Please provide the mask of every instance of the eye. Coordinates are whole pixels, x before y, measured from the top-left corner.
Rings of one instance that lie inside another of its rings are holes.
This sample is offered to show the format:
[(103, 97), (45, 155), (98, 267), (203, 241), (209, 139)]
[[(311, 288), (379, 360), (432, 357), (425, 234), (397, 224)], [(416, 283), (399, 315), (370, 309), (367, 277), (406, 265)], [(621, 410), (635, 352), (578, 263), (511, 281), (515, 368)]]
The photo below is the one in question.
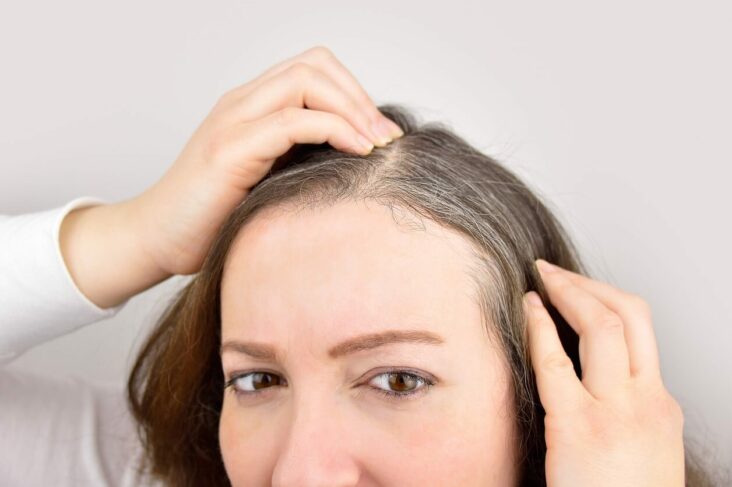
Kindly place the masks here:
[[(429, 388), (435, 384), (434, 380), (423, 376), (413, 371), (397, 369), (391, 369), (372, 377), (368, 382), (369, 388), (379, 395), (388, 399), (398, 401), (416, 398), (426, 393)], [(249, 396), (254, 397), (267, 392), (273, 386), (279, 386), (286, 385), (286, 381), (281, 378), (278, 374), (266, 371), (257, 370), (234, 374), (225, 384), (225, 388), (231, 388), (237, 396)]]
[(231, 387), (234, 392), (238, 395), (253, 395), (260, 394), (260, 390), (269, 388), (274, 385), (282, 385), (283, 381), (279, 375), (265, 371), (253, 371), (234, 375), (226, 382), (225, 387)]
[(399, 400), (411, 399), (426, 393), (429, 388), (434, 385), (434, 381), (412, 372), (404, 370), (391, 370), (373, 377), (369, 383), (375, 383), (378, 387), (372, 387), (376, 393), (388, 399)]

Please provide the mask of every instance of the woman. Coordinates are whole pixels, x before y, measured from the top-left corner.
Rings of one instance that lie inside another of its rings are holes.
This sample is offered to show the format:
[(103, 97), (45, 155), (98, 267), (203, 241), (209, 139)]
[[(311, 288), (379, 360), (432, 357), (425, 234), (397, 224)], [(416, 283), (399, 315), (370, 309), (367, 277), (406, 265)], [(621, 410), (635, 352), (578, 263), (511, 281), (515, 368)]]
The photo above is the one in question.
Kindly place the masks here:
[[(664, 485), (685, 485), (682, 411), (661, 380), (650, 311), (641, 298), (587, 277), (572, 245), (556, 219), (518, 178), (438, 124), (419, 126), (408, 112), (395, 106), (376, 107), (355, 80), (327, 49), (318, 46), (275, 66), (261, 76), (223, 96), (161, 180), (132, 201), (67, 210), (90, 202), (84, 198), (56, 212), (61, 253), (74, 284), (101, 316), (112, 314), (135, 294), (174, 274), (198, 274), (177, 294), (140, 351), (127, 384), (133, 426), (139, 427), (141, 449), (126, 446), (120, 453), (125, 480), (141, 461), (146, 478), (130, 482), (162, 481), (167, 485), (303, 486)], [(2, 341), (7, 360), (32, 345), (74, 327), (8, 326)], [(686, 485), (702, 485), (687, 461)], [(71, 457), (95, 470), (103, 460)], [(17, 320), (28, 308), (9, 303)], [(103, 440), (101, 450), (114, 451), (113, 439)], [(84, 471), (79, 478), (88, 482), (95, 474)]]

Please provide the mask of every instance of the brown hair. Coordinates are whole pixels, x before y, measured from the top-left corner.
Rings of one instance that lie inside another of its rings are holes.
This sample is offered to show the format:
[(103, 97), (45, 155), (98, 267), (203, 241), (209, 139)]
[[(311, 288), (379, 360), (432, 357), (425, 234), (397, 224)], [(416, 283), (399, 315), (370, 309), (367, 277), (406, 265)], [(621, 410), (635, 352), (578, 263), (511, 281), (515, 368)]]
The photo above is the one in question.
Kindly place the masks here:
[[(519, 485), (544, 485), (544, 411), (539, 399), (528, 351), (521, 296), (530, 289), (540, 293), (557, 325), (560, 338), (580, 376), (578, 336), (549, 302), (533, 261), (540, 257), (567, 269), (589, 275), (565, 230), (549, 209), (528, 186), (496, 160), (478, 151), (440, 122), (421, 123), (402, 105), (381, 105), (380, 111), (399, 125), (406, 134), (383, 148), (376, 148), (366, 157), (337, 151), (329, 145), (297, 145), (276, 160), (269, 174), (260, 181), (222, 226), (198, 274), (178, 292), (139, 351), (128, 380), (128, 401), (138, 425), (148, 470), (171, 486), (230, 485), (219, 450), (218, 425), (223, 397), (224, 382), (220, 359), (220, 284), (227, 252), (241, 227), (261, 209), (289, 204), (311, 207), (319, 204), (330, 205), (344, 199), (369, 198), (391, 207), (431, 219), (464, 235), (473, 245), (479, 265), (472, 276), (479, 293), (486, 333), (498, 342), (509, 367), (514, 398), (516, 427), (519, 434)], [(691, 470), (691, 462), (687, 464), (687, 485), (705, 486), (702, 474)]]

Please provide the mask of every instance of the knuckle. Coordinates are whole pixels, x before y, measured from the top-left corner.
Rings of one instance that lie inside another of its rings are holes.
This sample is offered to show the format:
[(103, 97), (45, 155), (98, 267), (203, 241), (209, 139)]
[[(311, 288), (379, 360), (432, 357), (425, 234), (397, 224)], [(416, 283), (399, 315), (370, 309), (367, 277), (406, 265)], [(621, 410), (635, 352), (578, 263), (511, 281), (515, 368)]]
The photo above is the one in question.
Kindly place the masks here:
[(303, 62), (299, 61), (292, 64), (288, 69), (288, 74), (296, 79), (300, 83), (307, 83), (314, 76), (315, 72), (314, 68), (310, 65)]
[(661, 402), (660, 410), (661, 416), (672, 422), (677, 425), (681, 424), (682, 425), (684, 421), (684, 417), (683, 410), (680, 404), (669, 394), (668, 394), (665, 400)]
[(218, 102), (220, 104), (224, 104), (234, 99), (236, 93), (236, 89), (230, 89), (225, 92), (219, 97)]
[(563, 352), (558, 351), (554, 351), (545, 356), (542, 361), (541, 365), (543, 369), (549, 370), (560, 371), (564, 371), (568, 369), (573, 368), (573, 364), (570, 358)]
[(669, 396), (669, 400), (663, 401), (654, 408), (655, 421), (657, 422), (659, 430), (674, 435), (683, 431), (684, 423), (684, 417), (682, 408), (674, 399)]
[(634, 309), (636, 309), (638, 313), (642, 314), (643, 316), (650, 317), (652, 312), (650, 305), (647, 301), (640, 296), (635, 294), (630, 294), (628, 297), (629, 302), (630, 302)]
[(673, 404), (673, 416), (677, 423), (683, 426), (684, 422), (685, 422), (685, 418), (682, 406), (676, 401), (674, 399)]
[(227, 110), (233, 103), (234, 99), (233, 95), (229, 90), (221, 95), (219, 97), (215, 102), (212, 109), (212, 113), (223, 112)]
[(366, 115), (362, 113), (362, 109), (361, 105), (354, 99), (349, 97), (348, 98), (346, 103), (348, 104), (349, 112), (361, 117), (364, 121), (366, 119)]
[(226, 145), (227, 141), (225, 134), (221, 132), (219, 132), (210, 136), (205, 146), (205, 160), (212, 161), (218, 159), (223, 152)]
[(323, 45), (317, 45), (307, 50), (308, 55), (313, 57), (315, 59), (326, 61), (336, 58), (330, 49)]
[(675, 412), (675, 419), (678, 427), (683, 430), (683, 429), (685, 422), (685, 417), (682, 406), (677, 402), (676, 401)]
[(652, 392), (649, 395), (648, 400), (643, 402), (641, 418), (643, 424), (654, 424), (657, 430), (664, 431), (674, 435), (683, 430), (684, 420), (684, 415), (682, 407), (676, 399), (668, 392), (663, 385), (659, 385), (656, 393)]
[(284, 126), (288, 126), (295, 120), (298, 115), (300, 110), (292, 106), (288, 106), (278, 111), (275, 115), (274, 120), (277, 125)]
[(623, 425), (619, 424), (615, 421), (608, 421), (604, 411), (587, 410), (582, 416), (578, 425), (583, 437), (590, 438), (593, 442), (597, 442), (607, 446), (615, 445), (619, 442), (623, 435), (624, 431)]
[(556, 293), (561, 295), (566, 294), (568, 295), (572, 293), (576, 286), (568, 279), (562, 276), (558, 276), (557, 282), (553, 285), (555, 285)]
[(605, 331), (616, 332), (621, 331), (623, 327), (623, 323), (621, 319), (617, 314), (611, 312), (607, 312), (602, 314), (597, 318), (596, 322), (598, 328)]

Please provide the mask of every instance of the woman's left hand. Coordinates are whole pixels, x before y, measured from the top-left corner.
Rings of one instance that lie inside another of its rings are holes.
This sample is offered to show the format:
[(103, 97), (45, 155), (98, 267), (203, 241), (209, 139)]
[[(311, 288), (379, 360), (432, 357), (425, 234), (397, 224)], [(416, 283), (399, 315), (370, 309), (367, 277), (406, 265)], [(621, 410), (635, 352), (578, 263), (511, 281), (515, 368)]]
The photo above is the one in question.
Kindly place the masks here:
[[(525, 296), (531, 357), (536, 376), (539, 395), (545, 410), (546, 478), (548, 487), (620, 486), (627, 487), (683, 487), (685, 482), (682, 409), (663, 384), (660, 372), (658, 353), (649, 306), (643, 299), (582, 275), (554, 266), (554, 272), (542, 267), (543, 261), (539, 260), (539, 269), (551, 302), (578, 334), (582, 379), (577, 377), (571, 361), (562, 346), (554, 322), (534, 291)], [(531, 305), (531, 295), (540, 301)]]
[[(361, 149), (352, 147), (352, 135), (360, 133), (367, 141), (382, 147), (395, 138), (395, 131), (404, 134), (398, 126), (381, 113), (359, 82), (331, 51), (322, 46), (317, 46), (276, 64), (254, 79), (225, 93), (193, 134), (177, 159), (158, 182), (131, 201), (141, 243), (154, 265), (167, 273), (187, 275), (199, 271), (220, 226), (238, 204), (246, 198), (252, 187), (268, 174), (274, 161), (295, 143), (329, 143), (338, 149), (364, 155)], [(378, 133), (374, 126), (379, 123), (387, 123), (390, 136)]]
[(375, 145), (382, 147), (403, 134), (402, 130), (379, 110), (361, 85), (329, 49), (316, 46), (273, 66), (254, 79), (225, 93), (192, 135), (180, 154), (159, 181), (134, 198), (117, 203), (75, 209), (63, 219), (59, 232), (60, 250), (70, 275), (83, 295), (99, 307), (106, 308), (117, 305), (174, 274), (191, 274), (199, 271), (221, 226), (239, 204), (245, 200), (252, 188), (270, 172), (275, 160), (297, 143), (320, 144), (327, 142), (339, 150), (366, 156)]

